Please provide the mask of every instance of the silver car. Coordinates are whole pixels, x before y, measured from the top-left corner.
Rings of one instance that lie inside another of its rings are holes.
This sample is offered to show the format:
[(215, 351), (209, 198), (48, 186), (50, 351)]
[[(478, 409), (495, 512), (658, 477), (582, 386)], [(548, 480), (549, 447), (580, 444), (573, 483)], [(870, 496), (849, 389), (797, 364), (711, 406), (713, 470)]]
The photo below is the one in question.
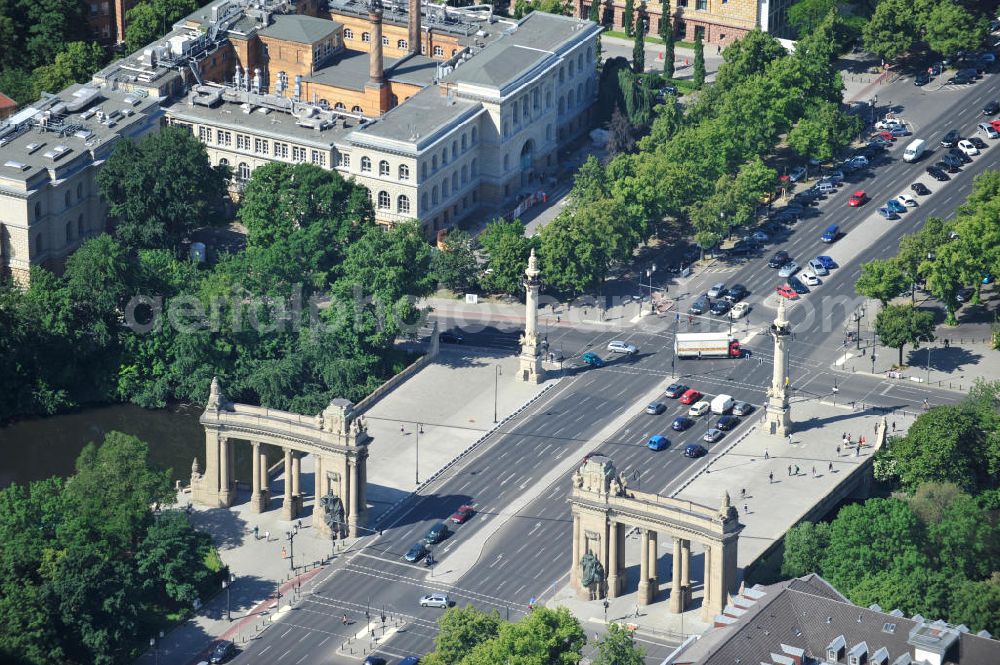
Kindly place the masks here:
[(828, 270), (822, 262), (815, 259), (809, 260), (808, 266), (815, 274), (820, 276), (824, 276), (828, 274)]
[(448, 608), (450, 605), (450, 599), (445, 593), (433, 593), (423, 596), (420, 600), (420, 606), (425, 607)]
[(720, 282), (712, 286), (707, 293), (708, 297), (711, 299), (715, 299), (720, 297), (726, 292), (725, 284)]
[(634, 354), (638, 352), (638, 348), (634, 345), (618, 340), (609, 342), (606, 348), (609, 352), (617, 353)]
[(788, 277), (792, 275), (798, 271), (799, 267), (797, 263), (793, 261), (789, 261), (779, 269), (778, 277)]

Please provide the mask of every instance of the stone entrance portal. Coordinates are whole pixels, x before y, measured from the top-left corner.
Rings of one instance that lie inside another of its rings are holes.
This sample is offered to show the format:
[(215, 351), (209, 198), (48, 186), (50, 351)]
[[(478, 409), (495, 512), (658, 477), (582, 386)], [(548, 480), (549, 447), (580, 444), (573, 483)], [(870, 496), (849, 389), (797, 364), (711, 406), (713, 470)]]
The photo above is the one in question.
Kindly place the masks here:
[(573, 520), (571, 586), (581, 597), (592, 600), (622, 595), (625, 579), (625, 534), (629, 528), (638, 528), (641, 535), (638, 605), (647, 605), (655, 599), (659, 588), (657, 576), (657, 545), (659, 536), (673, 538), (673, 568), (670, 610), (676, 613), (683, 612), (691, 602), (690, 557), (692, 540), (704, 547), (704, 595), (702, 605), (702, 617), (707, 621), (722, 613), (729, 595), (736, 590), (738, 536), (743, 527), (738, 520), (738, 514), (725, 493), (719, 509), (630, 489), (609, 458), (594, 454), (574, 474), (570, 498)]
[(218, 380), (213, 378), (208, 404), (200, 419), (206, 434), (205, 469), (201, 473), (197, 458), (193, 463), (191, 482), (193, 502), (212, 507), (230, 507), (235, 499), (234, 448), (230, 443), (235, 440), (248, 441), (253, 448), (251, 512), (261, 513), (269, 508), (270, 498), (265, 445), (276, 446), (284, 451), (284, 486), (283, 519), (292, 520), (301, 515), (303, 498), (300, 489), (301, 457), (311, 453), (315, 459), (315, 501), (312, 518), (313, 525), (319, 532), (334, 537), (357, 537), (366, 522), (366, 464), (370, 439), (364, 417), (355, 415), (353, 404), (349, 400), (335, 399), (319, 414), (313, 417), (231, 402), (222, 395)]

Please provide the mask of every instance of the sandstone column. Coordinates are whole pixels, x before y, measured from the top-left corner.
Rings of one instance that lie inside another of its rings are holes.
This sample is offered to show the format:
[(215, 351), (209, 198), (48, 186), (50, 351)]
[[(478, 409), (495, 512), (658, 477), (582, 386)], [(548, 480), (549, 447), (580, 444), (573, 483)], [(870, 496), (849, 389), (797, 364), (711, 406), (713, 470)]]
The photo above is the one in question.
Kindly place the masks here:
[(711, 606), (713, 597), (716, 592), (711, 573), (714, 563), (712, 549), (707, 543), (704, 547), (704, 559), (703, 588), (703, 599), (702, 604), (703, 608)]
[(690, 540), (685, 539), (681, 543), (681, 586), (683, 590), (683, 604), (685, 608), (690, 604), (691, 598), (690, 563)]
[(349, 499), (349, 517), (348, 521), (349, 529), (349, 536), (353, 538), (358, 537), (358, 496), (360, 493), (358, 489), (358, 468), (355, 460), (349, 460), (350, 476), (350, 486), (348, 494)]
[(571, 587), (579, 593), (581, 593), (580, 580), (580, 560), (582, 557), (580, 549), (581, 532), (580, 523), (580, 515), (574, 514), (573, 519), (572, 552), (572, 558), (570, 575), (571, 583)]
[(673, 613), (680, 613), (684, 610), (683, 594), (681, 590), (682, 582), (682, 572), (681, 567), (682, 551), (681, 540), (678, 536), (674, 536), (673, 541), (672, 574), (672, 584), (670, 600), (670, 611)]
[(295, 519), (296, 515), (293, 497), (292, 481), (293, 473), (293, 453), (290, 448), (284, 447), (284, 496), (282, 508), (282, 519), (291, 520)]
[(325, 495), (324, 478), (325, 474), (323, 463), (322, 456), (318, 454), (314, 454), (314, 504), (312, 514), (312, 523), (317, 532), (330, 535), (324, 521), (323, 509), (320, 505), (320, 499)]
[(297, 513), (301, 506), (301, 454), (293, 454), (292, 473), (292, 490), (293, 498), (297, 504)]
[(252, 491), (250, 505), (251, 512), (255, 513), (259, 513), (263, 512), (264, 504), (261, 488), (261, 457), (260, 450), (261, 446), (260, 442), (252, 441)]
[(266, 448), (264, 444), (259, 444), (260, 470), (260, 490), (262, 507), (261, 510), (265, 511), (269, 509), (270, 502), (269, 481), (267, 464)]
[(648, 554), (650, 541), (649, 532), (647, 529), (641, 529), (640, 564), (640, 575), (638, 587), (638, 605), (645, 606), (649, 604), (650, 597), (649, 578), (649, 558)]
[(219, 437), (219, 502), (221, 505), (228, 506), (232, 504), (233, 495), (232, 486), (232, 469), (230, 463), (230, 448), (228, 439), (224, 437)]
[(607, 575), (607, 584), (608, 588), (607, 593), (607, 598), (616, 598), (619, 594), (619, 536), (620, 526), (616, 521), (610, 520), (610, 531), (608, 541), (609, 553)]
[(655, 602), (659, 591), (657, 564), (658, 554), (657, 550), (658, 542), (658, 533), (651, 530), (649, 538), (649, 544), (645, 554), (649, 559), (648, 567), (650, 582), (649, 588), (650, 602)]

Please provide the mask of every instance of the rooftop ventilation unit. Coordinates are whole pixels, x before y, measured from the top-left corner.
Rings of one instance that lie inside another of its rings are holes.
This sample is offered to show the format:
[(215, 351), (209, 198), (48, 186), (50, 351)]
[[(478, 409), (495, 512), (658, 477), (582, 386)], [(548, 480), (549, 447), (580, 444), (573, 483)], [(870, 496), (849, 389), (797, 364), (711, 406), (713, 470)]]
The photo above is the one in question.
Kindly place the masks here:
[(25, 149), (27, 154), (31, 155), (46, 144), (34, 142), (27, 145)]
[(100, 94), (100, 88), (92, 86), (84, 86), (75, 91), (72, 95), (73, 99), (67, 102), (65, 106), (66, 110), (71, 113), (79, 112), (88, 106), (98, 98)]
[(68, 146), (61, 144), (56, 146), (52, 149), (44, 153), (43, 156), (56, 162), (72, 150)]
[(93, 135), (92, 131), (88, 129), (82, 129), (75, 132), (73, 136), (82, 140), (85, 141), (89, 140)]
[(12, 160), (9, 160), (5, 162), (4, 166), (10, 168), (20, 171), (24, 171), (29, 168), (26, 164)]

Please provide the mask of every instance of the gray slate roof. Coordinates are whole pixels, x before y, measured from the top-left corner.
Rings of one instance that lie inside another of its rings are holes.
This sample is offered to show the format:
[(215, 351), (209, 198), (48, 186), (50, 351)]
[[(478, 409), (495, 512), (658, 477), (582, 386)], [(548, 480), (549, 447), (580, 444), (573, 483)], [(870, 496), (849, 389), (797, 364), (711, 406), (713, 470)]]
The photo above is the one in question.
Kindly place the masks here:
[(352, 135), (352, 140), (363, 140), (367, 136), (417, 144), (419, 148), (434, 141), (436, 132), (446, 127), (464, 115), (470, 115), (481, 109), (481, 103), (458, 99), (449, 100), (438, 87), (434, 86), (421, 90), (404, 103), (391, 110), (361, 131)]
[(303, 44), (311, 44), (323, 39), (335, 31), (341, 24), (331, 20), (296, 14), (274, 16), (274, 23), (266, 28), (259, 30), (258, 35)]

